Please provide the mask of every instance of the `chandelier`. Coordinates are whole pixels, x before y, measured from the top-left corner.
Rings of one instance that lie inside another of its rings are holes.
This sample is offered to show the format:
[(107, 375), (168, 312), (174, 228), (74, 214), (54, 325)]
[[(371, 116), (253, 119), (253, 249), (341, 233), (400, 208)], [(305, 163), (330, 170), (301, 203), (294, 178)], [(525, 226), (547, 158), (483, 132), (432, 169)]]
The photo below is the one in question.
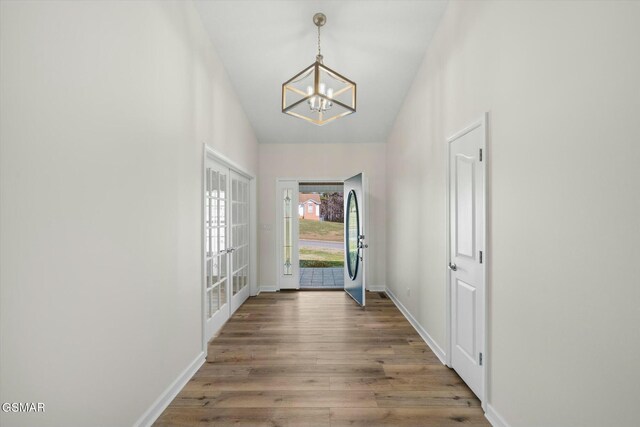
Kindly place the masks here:
[(315, 62), (298, 73), (282, 85), (282, 112), (305, 120), (320, 126), (350, 114), (356, 112), (356, 83), (334, 71), (324, 65), (321, 50), (320, 29), (326, 22), (326, 15), (317, 12), (313, 17), (313, 22), (317, 26), (318, 38), (318, 51)]

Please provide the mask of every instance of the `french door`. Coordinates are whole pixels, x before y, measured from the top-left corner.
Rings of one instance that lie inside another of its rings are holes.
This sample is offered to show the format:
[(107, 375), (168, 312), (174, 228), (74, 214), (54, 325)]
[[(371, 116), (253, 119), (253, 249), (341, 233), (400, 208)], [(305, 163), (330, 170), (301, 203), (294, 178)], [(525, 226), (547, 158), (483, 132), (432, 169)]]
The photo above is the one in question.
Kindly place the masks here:
[(364, 263), (366, 262), (365, 250), (368, 246), (365, 242), (365, 201), (363, 185), (363, 174), (358, 174), (344, 181), (344, 189), (345, 245), (344, 289), (360, 306), (365, 306), (365, 297), (366, 293), (365, 278), (365, 267)]
[(204, 219), (205, 225), (205, 252), (204, 256), (205, 266), (205, 337), (207, 341), (213, 336), (228, 319), (230, 315), (229, 292), (229, 271), (228, 260), (231, 252), (228, 246), (229, 230), (228, 212), (229, 208), (229, 169), (207, 157), (206, 162), (205, 208)]
[(204, 326), (205, 340), (208, 341), (216, 333), (235, 311), (249, 297), (250, 229), (250, 186), (247, 178), (207, 155), (205, 159), (204, 248)]
[(231, 312), (233, 312), (248, 298), (249, 294), (248, 278), (249, 272), (249, 180), (234, 171), (231, 171), (231, 247), (229, 248), (231, 259)]
[(483, 358), (485, 337), (485, 265), (486, 261), (485, 240), (485, 160), (483, 154), (485, 143), (485, 124), (483, 120), (449, 139), (449, 240), (450, 302), (451, 324), (450, 334), (451, 342), (451, 365), (478, 397), (482, 400), (484, 392), (484, 362)]

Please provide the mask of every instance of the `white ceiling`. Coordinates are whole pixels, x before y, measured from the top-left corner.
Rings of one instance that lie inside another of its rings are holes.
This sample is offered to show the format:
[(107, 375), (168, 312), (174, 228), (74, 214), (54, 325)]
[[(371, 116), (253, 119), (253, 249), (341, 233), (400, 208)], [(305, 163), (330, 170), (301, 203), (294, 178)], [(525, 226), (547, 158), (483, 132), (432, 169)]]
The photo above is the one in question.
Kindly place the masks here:
[[(197, 8), (260, 142), (265, 143), (344, 143), (385, 142), (428, 45), (447, 4), (445, 0), (308, 0), (196, 0)], [(322, 29), (322, 50), (325, 65), (358, 83), (357, 113), (320, 127), (281, 113), (281, 84), (315, 61), (317, 36), (312, 17), (317, 11), (327, 14), (327, 23)]]

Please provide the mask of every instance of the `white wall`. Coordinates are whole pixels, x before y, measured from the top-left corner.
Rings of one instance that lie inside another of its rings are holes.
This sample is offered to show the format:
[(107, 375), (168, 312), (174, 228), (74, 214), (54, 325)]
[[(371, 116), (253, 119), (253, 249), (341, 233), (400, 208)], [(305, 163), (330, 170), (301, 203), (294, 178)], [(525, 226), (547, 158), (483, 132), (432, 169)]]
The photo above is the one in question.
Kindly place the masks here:
[(369, 181), (369, 222), (371, 232), (367, 234), (369, 268), (367, 272), (367, 285), (369, 289), (384, 289), (386, 245), (385, 240), (386, 218), (385, 187), (386, 183), (385, 170), (385, 144), (378, 143), (356, 144), (259, 144), (258, 213), (258, 248), (260, 256), (258, 261), (258, 284), (263, 288), (274, 288), (278, 282), (276, 244), (276, 178), (348, 178), (360, 172), (364, 173)]
[(1, 330), (0, 401), (5, 402), (45, 402), (46, 414), (2, 415), (2, 426), (131, 426), (201, 351), (201, 237), (201, 205), (202, 145), (205, 141), (250, 171), (257, 171), (257, 143), (191, 3), (179, 1), (0, 2), (1, 176)]
[[(445, 347), (446, 211), (446, 138), (489, 110), (490, 240), (488, 253), (490, 277), (490, 404), (512, 426), (629, 426), (637, 424), (640, 413), (637, 400), (640, 395), (640, 334), (640, 262), (640, 145), (638, 119), (640, 112), (640, 2), (452, 2), (432, 42), (391, 135), (387, 149), (388, 207), (418, 202), (418, 210), (388, 209), (388, 252), (387, 284), (441, 347)], [(407, 297), (406, 288), (412, 288), (412, 298)]]

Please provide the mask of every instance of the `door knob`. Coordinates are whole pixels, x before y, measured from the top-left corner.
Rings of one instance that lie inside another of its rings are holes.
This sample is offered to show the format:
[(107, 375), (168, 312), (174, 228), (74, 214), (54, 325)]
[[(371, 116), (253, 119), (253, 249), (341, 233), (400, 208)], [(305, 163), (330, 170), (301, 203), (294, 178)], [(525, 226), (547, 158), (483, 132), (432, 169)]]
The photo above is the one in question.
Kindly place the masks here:
[(449, 269), (453, 271), (457, 271), (457, 267), (456, 264), (450, 263), (448, 265)]

